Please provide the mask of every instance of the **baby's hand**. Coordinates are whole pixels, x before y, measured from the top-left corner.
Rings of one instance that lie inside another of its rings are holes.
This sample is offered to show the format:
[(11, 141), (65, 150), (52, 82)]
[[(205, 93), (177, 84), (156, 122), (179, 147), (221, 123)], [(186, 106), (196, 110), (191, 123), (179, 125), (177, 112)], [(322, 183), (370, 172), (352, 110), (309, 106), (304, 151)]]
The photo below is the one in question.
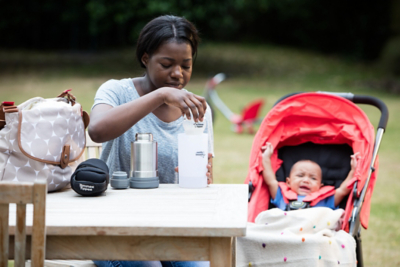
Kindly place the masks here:
[(351, 155), (351, 163), (350, 161), (351, 169), (354, 170), (355, 170), (356, 166), (357, 166), (358, 162), (361, 157), (359, 154), (359, 152), (354, 153), (356, 154)]
[(274, 150), (272, 144), (268, 142), (267, 141), (266, 145), (261, 147), (262, 155), (263, 159), (270, 159), (272, 155)]

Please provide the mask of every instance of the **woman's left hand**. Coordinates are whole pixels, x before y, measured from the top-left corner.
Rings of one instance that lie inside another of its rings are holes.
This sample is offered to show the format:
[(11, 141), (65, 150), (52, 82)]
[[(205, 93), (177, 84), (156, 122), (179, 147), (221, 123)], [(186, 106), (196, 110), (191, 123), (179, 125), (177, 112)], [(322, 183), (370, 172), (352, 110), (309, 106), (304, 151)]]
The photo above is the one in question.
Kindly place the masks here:
[(208, 157), (207, 172), (206, 177), (207, 175), (207, 184), (211, 184), (213, 183), (212, 166), (212, 154), (210, 153), (208, 153)]
[[(208, 153), (208, 157), (207, 172), (206, 174), (207, 178), (207, 184), (211, 184), (213, 183), (212, 166), (212, 154), (210, 153)], [(175, 172), (179, 172), (179, 168), (177, 167), (175, 167)]]

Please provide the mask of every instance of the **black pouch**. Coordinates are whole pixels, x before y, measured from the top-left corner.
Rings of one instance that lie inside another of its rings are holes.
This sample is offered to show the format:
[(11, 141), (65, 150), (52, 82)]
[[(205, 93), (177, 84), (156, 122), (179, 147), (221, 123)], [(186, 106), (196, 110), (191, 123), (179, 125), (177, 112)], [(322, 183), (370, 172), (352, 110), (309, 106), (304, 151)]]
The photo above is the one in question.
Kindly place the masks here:
[(108, 167), (105, 162), (99, 159), (92, 158), (85, 161), (79, 164), (74, 172), (71, 177), (71, 186), (74, 191), (79, 194), (85, 196), (94, 196), (99, 195), (107, 189), (109, 181), (109, 171)]

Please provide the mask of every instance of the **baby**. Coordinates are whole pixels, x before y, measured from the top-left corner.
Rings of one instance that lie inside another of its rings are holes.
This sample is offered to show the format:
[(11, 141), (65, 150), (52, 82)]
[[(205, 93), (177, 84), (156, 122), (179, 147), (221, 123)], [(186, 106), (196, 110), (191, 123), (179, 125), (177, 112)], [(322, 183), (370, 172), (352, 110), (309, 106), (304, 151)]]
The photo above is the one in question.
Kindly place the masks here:
[[(286, 183), (290, 190), (296, 193), (298, 197), (297, 201), (302, 201), (306, 196), (319, 190), (323, 186), (322, 179), (322, 172), (320, 166), (316, 163), (310, 160), (300, 160), (293, 165), (290, 172), (289, 177), (286, 178)], [(285, 210), (287, 205), (283, 199), (282, 193), (275, 175), (272, 169), (270, 158), (273, 153), (273, 147), (271, 143), (266, 143), (266, 145), (262, 147), (263, 154), (262, 155), (262, 163), (264, 168), (263, 177), (268, 187), (271, 198), (271, 203), (275, 204), (278, 208)], [(339, 187), (335, 190), (335, 194), (318, 202), (315, 206), (329, 207), (335, 209), (347, 194), (348, 195), (351, 189), (347, 188), (347, 183), (353, 177), (357, 162), (360, 157), (358, 152), (351, 156), (351, 162), (350, 160), (351, 169), (346, 178)]]

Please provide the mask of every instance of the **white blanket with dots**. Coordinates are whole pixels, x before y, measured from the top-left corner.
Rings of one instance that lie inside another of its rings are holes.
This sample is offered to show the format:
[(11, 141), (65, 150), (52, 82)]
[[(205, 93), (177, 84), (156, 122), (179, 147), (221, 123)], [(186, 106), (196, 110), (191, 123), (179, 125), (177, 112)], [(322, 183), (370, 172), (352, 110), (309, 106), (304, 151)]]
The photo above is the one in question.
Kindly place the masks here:
[(338, 229), (340, 228), (340, 220), (344, 212), (342, 209), (332, 210), (328, 208), (319, 207), (292, 211), (283, 211), (279, 209), (273, 209), (265, 211), (259, 214), (254, 223), (248, 223), (247, 232), (246, 236), (237, 238), (236, 259), (236, 266), (240, 267), (271, 266), (308, 266), (356, 266), (356, 254), (355, 250), (356, 246), (354, 238), (346, 232)]

